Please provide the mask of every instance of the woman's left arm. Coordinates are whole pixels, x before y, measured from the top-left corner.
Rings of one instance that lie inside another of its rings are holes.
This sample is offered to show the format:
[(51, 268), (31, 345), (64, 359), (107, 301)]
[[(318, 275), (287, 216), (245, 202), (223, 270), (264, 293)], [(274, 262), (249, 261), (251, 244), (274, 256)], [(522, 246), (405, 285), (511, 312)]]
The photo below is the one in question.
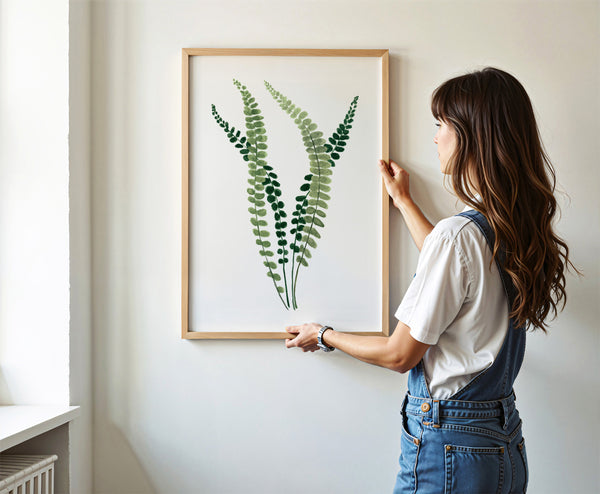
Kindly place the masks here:
[[(410, 327), (399, 321), (396, 328), (390, 337), (382, 336), (362, 336), (339, 332), (332, 329), (326, 330), (323, 335), (323, 342), (332, 347), (336, 348), (353, 357), (367, 363), (387, 368), (402, 373), (407, 372), (417, 364), (430, 346), (414, 339), (410, 334)], [(286, 340), (286, 348), (299, 347), (305, 352), (318, 350), (317, 341), (317, 336), (322, 324), (310, 323), (299, 326), (291, 326), (286, 328), (286, 332), (296, 336)]]

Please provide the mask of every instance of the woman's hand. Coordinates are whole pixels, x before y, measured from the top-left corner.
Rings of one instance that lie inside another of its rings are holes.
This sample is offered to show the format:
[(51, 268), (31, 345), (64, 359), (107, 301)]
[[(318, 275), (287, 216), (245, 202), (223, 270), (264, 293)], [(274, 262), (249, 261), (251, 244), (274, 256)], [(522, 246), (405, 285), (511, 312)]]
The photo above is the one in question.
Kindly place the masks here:
[(409, 182), (409, 174), (395, 162), (391, 160), (388, 166), (383, 160), (379, 160), (379, 168), (388, 193), (392, 199), (395, 206), (399, 209), (406, 203), (411, 201)]
[(313, 352), (319, 350), (318, 344), (318, 332), (323, 327), (321, 324), (313, 323), (309, 323), (298, 326), (294, 326), (286, 327), (286, 331), (292, 335), (296, 336), (286, 340), (286, 347), (289, 348), (296, 347), (300, 348), (305, 352)]
[(419, 251), (421, 250), (425, 237), (432, 231), (434, 227), (427, 219), (419, 208), (412, 199), (409, 188), (409, 174), (396, 163), (390, 160), (389, 166), (383, 160), (379, 160), (379, 168), (388, 193), (392, 199), (395, 206), (399, 209), (403, 216), (410, 232)]

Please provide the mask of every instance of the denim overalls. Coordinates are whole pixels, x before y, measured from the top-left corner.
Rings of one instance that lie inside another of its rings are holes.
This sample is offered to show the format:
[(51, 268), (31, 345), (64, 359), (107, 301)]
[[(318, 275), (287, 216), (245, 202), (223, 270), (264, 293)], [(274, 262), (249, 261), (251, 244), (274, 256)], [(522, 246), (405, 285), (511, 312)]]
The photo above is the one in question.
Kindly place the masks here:
[[(528, 471), (525, 447), (521, 431), (521, 422), (515, 403), (513, 384), (523, 361), (525, 346), (525, 329), (515, 329), (515, 322), (511, 317), (508, 330), (500, 351), (492, 365), (474, 378), (464, 387), (447, 400), (435, 400), (431, 398), (424, 374), (422, 361), (409, 372), (408, 389), (402, 407), (402, 424), (400, 466), (394, 493), (497, 494), (526, 492)], [(483, 233), (491, 250), (494, 243), (494, 233), (484, 215), (473, 209), (458, 214), (472, 220)], [(501, 267), (504, 258), (501, 254), (500, 262), (496, 261), (510, 306), (514, 298), (514, 289), (511, 280)]]

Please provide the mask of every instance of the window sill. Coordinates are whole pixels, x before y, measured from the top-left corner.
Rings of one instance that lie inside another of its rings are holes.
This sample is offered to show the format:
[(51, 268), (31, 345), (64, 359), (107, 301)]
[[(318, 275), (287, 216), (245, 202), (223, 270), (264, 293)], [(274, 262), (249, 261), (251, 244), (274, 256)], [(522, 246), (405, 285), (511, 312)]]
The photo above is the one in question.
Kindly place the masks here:
[(80, 406), (75, 406), (46, 405), (44, 406), (0, 406), (0, 452), (10, 448), (71, 421), (80, 415)]

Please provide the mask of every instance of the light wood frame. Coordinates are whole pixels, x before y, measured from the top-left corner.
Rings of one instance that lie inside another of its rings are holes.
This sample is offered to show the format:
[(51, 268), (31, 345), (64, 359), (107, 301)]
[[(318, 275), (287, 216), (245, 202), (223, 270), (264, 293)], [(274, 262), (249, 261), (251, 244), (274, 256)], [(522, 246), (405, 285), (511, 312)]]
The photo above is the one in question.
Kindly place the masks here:
[[(241, 56), (332, 57), (375, 57), (381, 60), (382, 99), (381, 146), (381, 158), (387, 162), (389, 158), (389, 50), (385, 49), (228, 49), (203, 48), (183, 48), (182, 53), (182, 297), (181, 301), (182, 329), (181, 338), (186, 339), (288, 339), (290, 334), (284, 332), (210, 332), (190, 331), (189, 324), (189, 157), (189, 121), (190, 117), (189, 92), (190, 57), (199, 56)], [(389, 198), (382, 180), (382, 267), (382, 300), (381, 315), (382, 327), (380, 331), (366, 332), (351, 332), (352, 334), (376, 336), (390, 336), (389, 321)]]

